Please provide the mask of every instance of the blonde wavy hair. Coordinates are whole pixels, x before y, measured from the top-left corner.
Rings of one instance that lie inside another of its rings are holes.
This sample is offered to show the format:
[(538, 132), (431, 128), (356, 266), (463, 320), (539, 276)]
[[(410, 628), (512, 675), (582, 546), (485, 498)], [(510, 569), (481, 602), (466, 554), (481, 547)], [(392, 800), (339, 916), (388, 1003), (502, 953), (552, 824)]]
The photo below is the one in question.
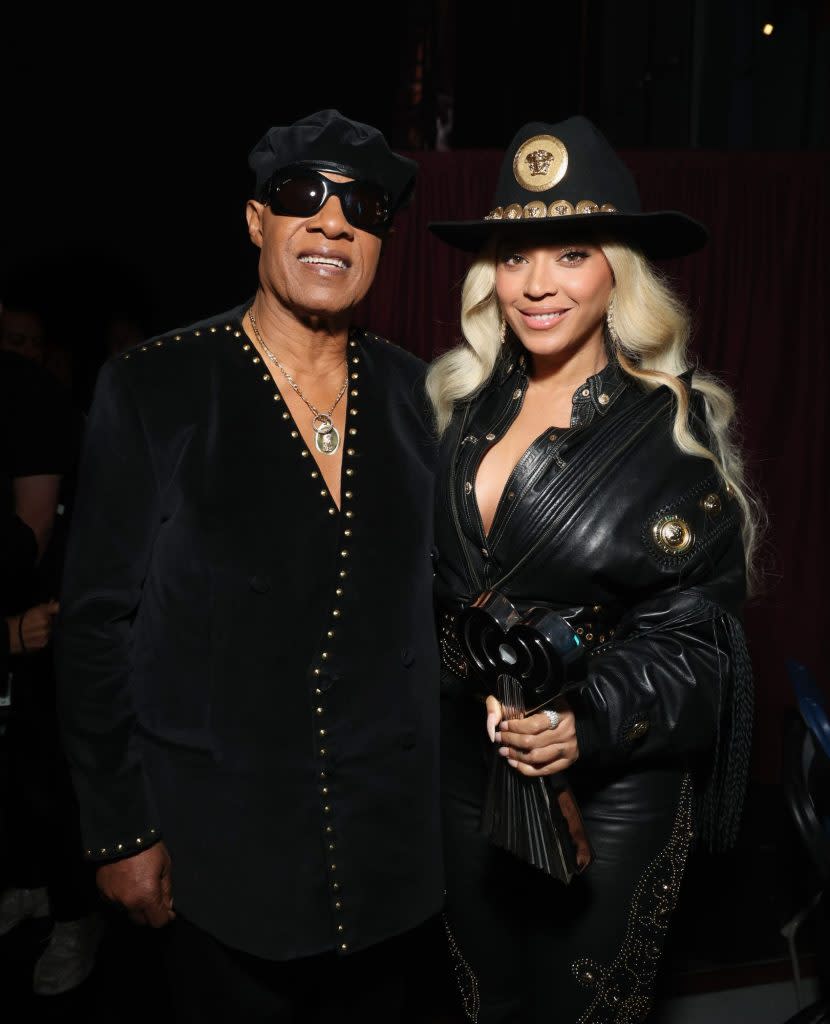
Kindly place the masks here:
[[(747, 483), (743, 459), (736, 436), (735, 403), (729, 389), (708, 372), (695, 367), (690, 387), (702, 395), (712, 443), (711, 451), (695, 438), (689, 426), (689, 393), (678, 377), (689, 368), (688, 349), (691, 322), (685, 306), (662, 275), (638, 252), (618, 242), (600, 244), (615, 279), (607, 311), (614, 328), (605, 334), (621, 369), (648, 390), (665, 384), (673, 392), (676, 406), (672, 434), (679, 451), (710, 460), (741, 508), (748, 586), (751, 592), (757, 583), (756, 553), (765, 522), (764, 510)], [(463, 342), (434, 361), (427, 374), (426, 388), (433, 407), (439, 436), (447, 429), (456, 404), (472, 398), (490, 379), (500, 352), (501, 313), (495, 290), (498, 243), (494, 239), (473, 263), (464, 280), (461, 307)]]

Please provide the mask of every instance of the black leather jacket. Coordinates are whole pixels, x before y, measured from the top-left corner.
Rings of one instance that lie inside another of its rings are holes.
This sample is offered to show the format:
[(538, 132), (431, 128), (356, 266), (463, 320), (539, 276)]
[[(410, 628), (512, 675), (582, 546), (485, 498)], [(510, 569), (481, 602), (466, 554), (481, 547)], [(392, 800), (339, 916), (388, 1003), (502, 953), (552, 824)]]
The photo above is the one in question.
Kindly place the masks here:
[[(698, 765), (700, 785), (702, 830), (711, 844), (734, 840), (745, 782), (751, 729), (751, 675), (738, 613), (746, 590), (739, 507), (708, 459), (682, 454), (671, 436), (676, 401), (666, 386), (647, 392), (613, 362), (574, 392), (571, 428), (546, 430), (528, 449), (506, 483), (489, 535), (485, 538), (475, 496), (475, 475), (485, 452), (504, 435), (517, 414), (528, 382), (523, 357), (508, 349), (487, 386), (471, 400), (460, 405), (443, 439), (437, 494), (437, 589), (445, 695), (480, 690), (454, 634), (454, 615), (484, 590), (499, 590), (521, 610), (538, 604), (560, 611), (578, 631), (590, 655), (587, 679), (572, 693), (581, 763), (615, 767), (651, 759)], [(702, 403), (692, 391), (692, 432), (709, 444)]]

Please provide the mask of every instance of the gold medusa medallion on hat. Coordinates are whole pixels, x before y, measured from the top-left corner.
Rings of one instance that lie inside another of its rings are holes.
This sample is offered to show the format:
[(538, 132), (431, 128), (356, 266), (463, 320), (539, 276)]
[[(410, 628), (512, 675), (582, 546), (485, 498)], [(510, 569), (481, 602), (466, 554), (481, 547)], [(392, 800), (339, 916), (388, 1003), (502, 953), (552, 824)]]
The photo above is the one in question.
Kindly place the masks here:
[(709, 237), (706, 227), (686, 214), (675, 210), (643, 211), (634, 177), (607, 140), (587, 118), (576, 116), (554, 124), (533, 121), (519, 129), (504, 154), (492, 207), (477, 220), (430, 223), (430, 230), (449, 245), (475, 253), (494, 236), (506, 238), (538, 234), (544, 241), (618, 241), (643, 251), (650, 259), (682, 256), (700, 249)]
[(541, 134), (533, 136), (520, 145), (515, 154), (513, 161), (513, 173), (518, 183), (530, 191), (544, 191), (559, 183), (567, 172), (568, 156), (564, 143), (552, 135)]

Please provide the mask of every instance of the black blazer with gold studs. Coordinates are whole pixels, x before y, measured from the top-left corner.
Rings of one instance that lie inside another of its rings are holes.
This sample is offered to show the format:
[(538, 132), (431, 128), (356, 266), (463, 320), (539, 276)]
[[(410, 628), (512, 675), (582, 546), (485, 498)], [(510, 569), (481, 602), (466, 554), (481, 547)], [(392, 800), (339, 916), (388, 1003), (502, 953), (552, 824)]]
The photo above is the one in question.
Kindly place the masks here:
[(148, 342), (104, 365), (90, 415), (66, 566), (57, 654), (61, 724), (81, 806), (86, 855), (100, 862), (131, 854), (162, 838), (171, 852), (175, 909), (228, 945), (266, 958), (287, 959), (333, 949), (349, 953), (416, 925), (437, 910), (441, 901), (436, 751), (439, 668), (432, 605), (433, 470), (437, 452), (424, 410), (421, 360), (369, 333), (354, 329), (349, 342), (348, 431), (344, 439), (342, 512), (337, 510), (271, 378), (241, 329), (246, 304), (225, 314)]

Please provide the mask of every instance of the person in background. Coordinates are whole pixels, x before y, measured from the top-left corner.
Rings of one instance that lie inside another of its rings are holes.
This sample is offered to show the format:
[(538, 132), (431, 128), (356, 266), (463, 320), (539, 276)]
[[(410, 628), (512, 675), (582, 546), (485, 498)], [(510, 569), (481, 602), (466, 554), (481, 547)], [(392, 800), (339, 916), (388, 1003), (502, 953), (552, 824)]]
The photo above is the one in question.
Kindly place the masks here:
[(0, 574), (0, 613), (3, 617), (0, 700), (4, 706), (3, 742), (8, 766), (4, 879), (0, 899), (0, 937), (10, 935), (27, 918), (50, 917), (53, 925), (49, 940), (34, 966), (33, 989), (38, 995), (57, 995), (79, 986), (92, 971), (103, 928), (92, 872), (81, 856), (79, 813), (58, 731), (51, 639), (58, 602), (65, 533), (81, 425), (65, 392), (42, 366), (44, 343), (43, 320), (35, 309), (5, 304), (0, 321), (0, 491), (3, 503), (2, 570)]

